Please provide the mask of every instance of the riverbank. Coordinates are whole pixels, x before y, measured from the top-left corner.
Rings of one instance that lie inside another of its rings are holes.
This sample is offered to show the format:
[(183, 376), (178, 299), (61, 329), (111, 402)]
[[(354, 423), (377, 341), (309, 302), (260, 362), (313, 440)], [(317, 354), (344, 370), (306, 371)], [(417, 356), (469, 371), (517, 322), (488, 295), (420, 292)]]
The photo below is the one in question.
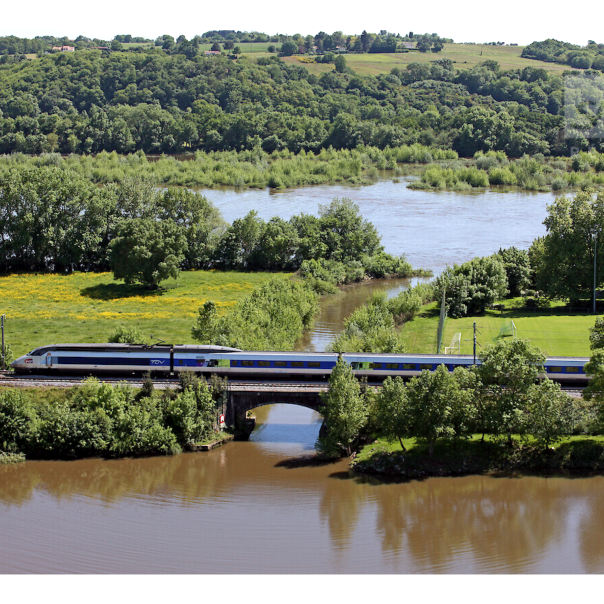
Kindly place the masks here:
[(434, 477), (497, 473), (543, 473), (558, 472), (572, 474), (599, 473), (604, 471), (604, 436), (570, 436), (547, 448), (535, 442), (515, 440), (513, 446), (493, 441), (488, 436), (482, 443), (478, 434), (467, 441), (437, 443), (432, 456), (428, 455), (428, 445), (416, 444), (413, 439), (403, 441), (407, 450), (403, 451), (398, 443), (392, 445), (381, 438), (364, 447), (349, 466), (356, 473), (382, 476), (395, 479), (406, 480)]

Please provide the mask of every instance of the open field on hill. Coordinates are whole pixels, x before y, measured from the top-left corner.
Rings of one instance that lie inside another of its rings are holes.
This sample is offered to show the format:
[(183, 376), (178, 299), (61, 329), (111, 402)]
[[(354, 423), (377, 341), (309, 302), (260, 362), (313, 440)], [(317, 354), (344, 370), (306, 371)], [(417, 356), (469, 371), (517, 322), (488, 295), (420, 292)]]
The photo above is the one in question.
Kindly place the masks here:
[(177, 281), (171, 279), (163, 283), (163, 291), (149, 291), (140, 286), (129, 286), (113, 280), (111, 273), (77, 273), (70, 275), (44, 274), (25, 274), (0, 277), (0, 314), (6, 314), (6, 340), (10, 343), (15, 357), (26, 353), (36, 346), (53, 343), (105, 342), (110, 335), (119, 325), (137, 326), (145, 335), (152, 334), (168, 342), (177, 344), (194, 343), (190, 332), (200, 305), (209, 299), (216, 303), (220, 315), (225, 314), (241, 299), (251, 294), (254, 289), (277, 275), (288, 279), (289, 273), (246, 273), (206, 271), (189, 271), (182, 273)]
[[(503, 312), (488, 310), (481, 316), (456, 319), (446, 318), (442, 347), (449, 346), (455, 333), (461, 333), (461, 354), (473, 354), (473, 323), (476, 322), (479, 333), (477, 340), (483, 346), (493, 342), (497, 339), (503, 326), (513, 320), (517, 329), (517, 337), (530, 340), (533, 345), (541, 349), (547, 356), (590, 356), (589, 330), (594, 324), (596, 316), (590, 313), (578, 313), (570, 315), (560, 302), (550, 308), (536, 311), (516, 310), (511, 309), (512, 303), (519, 306), (522, 300), (518, 298), (506, 301), (506, 308)], [(436, 349), (438, 318), (438, 303), (432, 303), (425, 306), (418, 317), (403, 327), (403, 336), (408, 352), (419, 353), (434, 353)]]
[[(498, 62), (503, 70), (531, 67), (546, 69), (549, 73), (562, 73), (568, 66), (522, 58), (521, 54), (524, 47), (520, 46), (494, 46), (474, 44), (445, 44), (443, 50), (439, 53), (422, 53), (413, 51), (406, 53), (388, 53), (346, 54), (346, 60), (348, 66), (361, 75), (375, 75), (389, 73), (394, 66), (404, 70), (407, 65), (414, 62), (423, 63), (447, 58), (453, 61), (457, 69), (469, 69), (486, 60), (493, 60)], [(300, 62), (297, 57), (288, 57), (283, 60), (289, 63), (305, 66), (311, 73), (319, 74), (333, 70), (333, 65), (311, 64)]]

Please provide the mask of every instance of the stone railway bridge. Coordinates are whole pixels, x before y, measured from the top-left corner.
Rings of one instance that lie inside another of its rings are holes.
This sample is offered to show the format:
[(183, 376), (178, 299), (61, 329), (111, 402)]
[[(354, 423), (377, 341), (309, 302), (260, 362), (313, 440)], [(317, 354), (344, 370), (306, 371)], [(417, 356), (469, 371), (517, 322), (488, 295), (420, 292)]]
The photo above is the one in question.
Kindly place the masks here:
[(247, 411), (261, 406), (278, 403), (299, 405), (317, 411), (321, 405), (320, 393), (328, 390), (328, 385), (312, 385), (298, 384), (294, 385), (261, 383), (257, 384), (244, 384), (230, 383), (228, 399), (225, 416), (227, 426), (233, 426), (240, 420), (245, 419)]

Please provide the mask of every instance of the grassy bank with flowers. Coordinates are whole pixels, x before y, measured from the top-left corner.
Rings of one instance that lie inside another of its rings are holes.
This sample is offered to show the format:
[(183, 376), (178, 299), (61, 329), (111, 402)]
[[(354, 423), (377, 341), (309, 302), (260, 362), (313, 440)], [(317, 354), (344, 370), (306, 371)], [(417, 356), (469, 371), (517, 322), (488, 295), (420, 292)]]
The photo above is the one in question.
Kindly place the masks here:
[(186, 271), (181, 273), (177, 281), (171, 279), (163, 282), (160, 291), (150, 291), (141, 286), (127, 285), (113, 280), (111, 273), (76, 273), (69, 275), (47, 274), (20, 274), (0, 277), (0, 314), (6, 314), (6, 339), (10, 342), (14, 356), (18, 357), (37, 346), (52, 343), (106, 342), (109, 335), (120, 325), (135, 326), (145, 335), (151, 334), (168, 342), (180, 344), (192, 343), (191, 330), (200, 306), (209, 299), (215, 303), (219, 316), (223, 316), (233, 309), (238, 301), (248, 296), (262, 284), (276, 277), (286, 279), (291, 275), (287, 273), (249, 273), (206, 271)]

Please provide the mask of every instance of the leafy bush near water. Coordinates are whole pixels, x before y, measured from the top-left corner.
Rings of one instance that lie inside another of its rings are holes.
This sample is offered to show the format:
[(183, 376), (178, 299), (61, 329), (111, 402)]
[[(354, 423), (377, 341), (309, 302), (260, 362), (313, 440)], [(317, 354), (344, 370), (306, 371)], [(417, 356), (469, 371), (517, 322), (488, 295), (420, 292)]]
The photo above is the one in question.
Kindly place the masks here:
[(525, 189), (543, 191), (604, 186), (604, 153), (592, 152), (581, 152), (573, 157), (571, 162), (562, 161), (546, 162), (543, 155), (527, 156), (510, 162), (503, 152), (490, 151), (486, 153), (480, 152), (475, 155), (476, 165), (471, 167), (444, 164), (429, 166), (422, 175), (421, 180), (410, 184), (410, 188), (444, 190), (465, 190), (493, 185), (516, 185)]
[(135, 390), (126, 386), (112, 386), (91, 380), (68, 395), (56, 395), (45, 401), (36, 400), (21, 390), (0, 390), (0, 450), (8, 455), (25, 455), (29, 458), (75, 458), (100, 455), (110, 457), (120, 457), (130, 455), (143, 455), (174, 454), (191, 444), (207, 438), (215, 429), (217, 411), (215, 390), (210, 389), (204, 379), (183, 387), (182, 392), (166, 391), (161, 395), (154, 393), (139, 397)]
[(218, 318), (215, 305), (209, 300), (199, 310), (199, 315), (192, 331), (193, 338), (204, 344), (231, 346), (247, 350), (292, 350), (296, 341), (304, 331), (310, 328), (318, 308), (318, 296), (308, 283), (281, 279), (274, 279), (257, 288), (250, 296), (238, 302), (231, 313), (224, 317)]
[(421, 284), (404, 291), (389, 300), (383, 292), (374, 294), (368, 301), (366, 305), (355, 310), (350, 317), (345, 320), (345, 329), (329, 346), (329, 350), (336, 352), (375, 352), (390, 353), (405, 352), (404, 346), (399, 335), (394, 329), (396, 324), (401, 324), (412, 319), (424, 304), (432, 300), (434, 295), (434, 290), (432, 284)]

